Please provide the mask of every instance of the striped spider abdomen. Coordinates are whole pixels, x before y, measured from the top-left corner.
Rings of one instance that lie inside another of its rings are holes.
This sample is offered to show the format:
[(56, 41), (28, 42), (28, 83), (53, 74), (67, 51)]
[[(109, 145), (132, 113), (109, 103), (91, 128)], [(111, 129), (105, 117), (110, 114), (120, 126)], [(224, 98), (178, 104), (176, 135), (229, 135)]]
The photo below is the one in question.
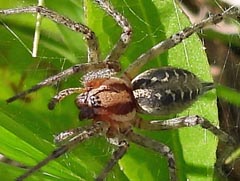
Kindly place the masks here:
[(156, 69), (151, 69), (144, 72), (135, 77), (132, 81), (133, 93), (138, 105), (141, 112), (150, 114), (159, 115), (165, 115), (174, 114), (182, 111), (188, 107), (196, 100), (198, 96), (215, 87), (213, 83), (203, 82), (194, 74), (186, 70), (178, 68), (172, 67), (164, 67)]

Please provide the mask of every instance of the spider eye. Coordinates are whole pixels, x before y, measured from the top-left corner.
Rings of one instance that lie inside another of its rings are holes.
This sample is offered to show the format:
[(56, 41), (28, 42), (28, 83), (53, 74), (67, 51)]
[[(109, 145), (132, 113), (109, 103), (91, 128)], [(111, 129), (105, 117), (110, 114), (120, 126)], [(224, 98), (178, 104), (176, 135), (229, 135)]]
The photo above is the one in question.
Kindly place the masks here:
[(89, 106), (88, 103), (89, 96), (89, 92), (85, 92), (83, 93), (78, 95), (75, 101), (76, 104), (80, 111), (79, 116), (79, 118), (80, 120), (85, 119), (90, 119), (94, 118), (94, 112), (93, 107)]

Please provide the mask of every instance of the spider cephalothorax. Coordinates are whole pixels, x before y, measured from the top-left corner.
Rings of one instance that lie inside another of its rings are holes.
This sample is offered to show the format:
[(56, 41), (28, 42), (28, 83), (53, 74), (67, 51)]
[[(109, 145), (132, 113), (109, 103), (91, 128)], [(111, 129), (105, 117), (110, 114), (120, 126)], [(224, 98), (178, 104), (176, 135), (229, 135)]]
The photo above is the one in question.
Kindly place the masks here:
[[(177, 170), (174, 156), (170, 148), (166, 145), (159, 142), (136, 133), (131, 129), (134, 127), (142, 129), (159, 131), (199, 125), (203, 128), (209, 130), (220, 139), (230, 146), (226, 153), (232, 152), (236, 147), (233, 139), (228, 135), (213, 125), (206, 119), (196, 115), (182, 117), (160, 121), (145, 121), (136, 113), (143, 113), (159, 115), (165, 115), (179, 112), (192, 104), (198, 96), (215, 87), (213, 83), (203, 82), (192, 73), (186, 70), (178, 68), (170, 67), (151, 69), (139, 74), (139, 70), (150, 60), (167, 50), (178, 44), (183, 40), (202, 28), (210, 24), (215, 24), (221, 21), (225, 16), (239, 17), (240, 12), (234, 8), (217, 15), (213, 15), (199, 23), (191, 26), (173, 35), (159, 43), (141, 55), (119, 75), (115, 74), (120, 72), (119, 59), (124, 52), (131, 39), (132, 29), (126, 18), (116, 11), (110, 3), (106, 0), (95, 0), (96, 3), (113, 18), (123, 31), (119, 40), (103, 61), (99, 59), (100, 52), (96, 36), (90, 28), (80, 23), (75, 22), (53, 11), (41, 6), (35, 6), (23, 8), (0, 10), (0, 14), (6, 15), (22, 13), (38, 13), (49, 19), (65, 26), (74, 31), (82, 33), (88, 45), (88, 63), (78, 64), (44, 80), (31, 88), (7, 99), (8, 103), (12, 102), (27, 95), (28, 94), (46, 86), (52, 85), (71, 75), (81, 72), (86, 74), (83, 78), (83, 87), (68, 88), (61, 91), (52, 98), (48, 105), (48, 109), (54, 109), (55, 105), (71, 94), (78, 94), (75, 100), (75, 102), (80, 111), (79, 119), (92, 119), (93, 123), (88, 126), (75, 128), (61, 133), (56, 136), (55, 141), (61, 145), (44, 159), (16, 179), (19, 181), (25, 179), (51, 161), (62, 155), (78, 144), (96, 135), (103, 135), (110, 139), (117, 147), (107, 165), (98, 176), (96, 180), (103, 180), (117, 162), (126, 152), (129, 146), (128, 142), (132, 142), (155, 151), (159, 153), (165, 157), (168, 163), (169, 179), (172, 181), (177, 181)], [(217, 160), (216, 165), (219, 171), (227, 158), (227, 153)]]
[(136, 116), (136, 105), (132, 90), (130, 83), (122, 79), (116, 77), (112, 77), (110, 69), (104, 69), (105, 73), (103, 70), (100, 70), (101, 74), (100, 75), (98, 71), (89, 73), (85, 76), (84, 81), (85, 88), (83, 93), (78, 96), (75, 101), (77, 106), (80, 110), (80, 119), (88, 118), (87, 119), (92, 118), (95, 122), (102, 121), (109, 123), (109, 129), (107, 135), (112, 137), (118, 133), (120, 129), (123, 130), (130, 127), (132, 121)]

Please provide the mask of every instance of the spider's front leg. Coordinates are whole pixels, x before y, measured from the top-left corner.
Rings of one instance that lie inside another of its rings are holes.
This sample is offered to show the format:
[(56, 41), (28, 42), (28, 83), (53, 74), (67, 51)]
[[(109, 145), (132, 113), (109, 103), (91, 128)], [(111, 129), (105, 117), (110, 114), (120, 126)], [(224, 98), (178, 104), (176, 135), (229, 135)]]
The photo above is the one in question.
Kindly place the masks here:
[(94, 63), (91, 63), (77, 64), (61, 72), (56, 75), (50, 77), (46, 79), (31, 87), (31, 88), (19, 93), (12, 97), (6, 100), (8, 104), (9, 103), (12, 102), (20, 98), (22, 98), (29, 94), (38, 90), (44, 87), (52, 85), (62, 80), (67, 77), (77, 73), (84, 73), (92, 71), (98, 69), (103, 69), (105, 68), (114, 69), (117, 71), (119, 71), (119, 64), (116, 62), (98, 62)]
[(146, 52), (140, 55), (124, 72), (122, 76), (127, 78), (131, 80), (136, 76), (147, 62), (150, 61), (164, 52), (165, 52), (179, 44), (185, 39), (186, 39), (193, 34), (210, 25), (214, 25), (219, 23), (224, 19), (228, 17), (238, 20), (240, 16), (240, 12), (239, 8), (236, 8), (232, 7), (228, 9), (219, 14), (210, 15), (207, 19), (205, 19), (198, 23), (185, 28), (183, 30), (176, 33), (165, 40), (161, 41)]
[(42, 16), (47, 18), (55, 22), (63, 25), (76, 32), (82, 33), (84, 36), (87, 42), (88, 46), (88, 62), (99, 62), (99, 54), (100, 54), (98, 42), (94, 32), (88, 27), (80, 23), (75, 22), (68, 18), (61, 15), (54, 11), (53, 11), (41, 6), (31, 6), (29, 7), (16, 8), (12, 9), (0, 10), (0, 15), (7, 15), (25, 13), (38, 13)]
[(110, 4), (108, 0), (95, 0), (95, 2), (99, 4), (99, 6), (111, 16), (113, 17), (113, 18), (123, 30), (119, 40), (113, 48), (109, 55), (103, 60), (107, 62), (118, 61), (120, 57), (124, 52), (131, 39), (132, 31), (131, 25), (129, 24), (127, 19), (122, 15), (114, 9), (114, 7)]

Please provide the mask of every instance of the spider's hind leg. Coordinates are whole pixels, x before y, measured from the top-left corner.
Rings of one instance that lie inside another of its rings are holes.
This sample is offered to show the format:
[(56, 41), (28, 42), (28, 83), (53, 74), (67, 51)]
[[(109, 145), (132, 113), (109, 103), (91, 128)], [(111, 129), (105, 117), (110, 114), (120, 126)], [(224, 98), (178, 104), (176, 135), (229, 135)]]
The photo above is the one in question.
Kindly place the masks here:
[(176, 166), (175, 159), (173, 153), (170, 148), (166, 145), (164, 144), (149, 138), (143, 136), (139, 134), (134, 133), (133, 131), (129, 131), (126, 136), (126, 138), (130, 141), (139, 145), (157, 152), (164, 156), (167, 160), (168, 164), (169, 176), (169, 180), (172, 181), (177, 181)]
[(216, 161), (215, 165), (217, 170), (221, 175), (225, 175), (223, 171), (223, 166), (227, 163), (225, 163), (227, 158), (239, 147), (236, 142), (230, 135), (213, 125), (211, 122), (204, 118), (196, 115), (192, 116), (180, 117), (167, 120), (159, 121), (161, 120), (155, 120), (148, 122), (140, 119), (135, 122), (135, 127), (137, 127), (143, 129), (157, 131), (166, 130), (179, 129), (177, 128), (189, 127), (199, 125), (203, 128), (208, 130), (213, 133), (216, 137), (227, 145), (228, 145), (226, 150), (224, 152)]

